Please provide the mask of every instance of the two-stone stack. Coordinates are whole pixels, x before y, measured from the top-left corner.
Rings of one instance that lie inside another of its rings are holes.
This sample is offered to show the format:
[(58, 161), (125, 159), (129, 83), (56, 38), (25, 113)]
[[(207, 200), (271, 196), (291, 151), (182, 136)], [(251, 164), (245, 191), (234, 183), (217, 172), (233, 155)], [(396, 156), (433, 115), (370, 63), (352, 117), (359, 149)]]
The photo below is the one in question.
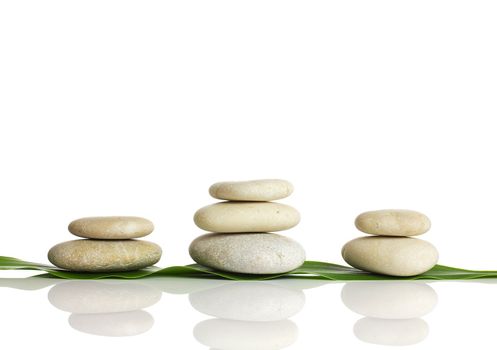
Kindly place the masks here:
[(157, 244), (142, 240), (134, 239), (146, 236), (152, 232), (154, 228), (153, 223), (145, 218), (129, 216), (110, 216), (108, 217), (89, 217), (76, 220), (69, 224), (68, 230), (76, 236), (85, 238), (64, 242), (56, 245), (49, 250), (48, 255), (50, 262), (60, 268), (72, 271), (85, 272), (116, 272), (138, 270), (155, 264), (161, 258), (162, 250)]
[(370, 272), (394, 276), (412, 276), (424, 273), (432, 268), (438, 262), (438, 253), (435, 247), (427, 241), (410, 237), (426, 233), (431, 228), (431, 223), (427, 215), (411, 210), (379, 210), (362, 213), (355, 219), (355, 226), (361, 231), (375, 236), (357, 238), (345, 244), (342, 250), (342, 255), (345, 261), (352, 266)]
[(212, 185), (209, 190), (210, 195), (216, 199), (225, 200), (199, 209), (194, 216), (194, 222), (200, 228), (206, 231), (212, 232), (196, 238), (190, 245), (189, 252), (193, 260), (202, 265), (212, 268), (228, 272), (252, 274), (273, 274), (289, 272), (302, 265), (305, 259), (305, 252), (300, 244), (290, 238), (271, 232), (286, 230), (296, 226), (300, 220), (300, 213), (291, 206), (271, 201), (287, 198), (293, 191), (293, 186), (286, 180), (257, 180), (239, 182), (222, 182)]

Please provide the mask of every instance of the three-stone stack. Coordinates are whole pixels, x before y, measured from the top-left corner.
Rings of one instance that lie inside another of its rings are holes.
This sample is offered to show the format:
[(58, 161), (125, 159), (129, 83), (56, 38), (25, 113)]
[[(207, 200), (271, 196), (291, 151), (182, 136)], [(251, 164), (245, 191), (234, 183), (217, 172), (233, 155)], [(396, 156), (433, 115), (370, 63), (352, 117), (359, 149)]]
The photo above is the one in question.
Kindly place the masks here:
[(272, 274), (289, 272), (302, 265), (305, 260), (305, 252), (300, 244), (290, 238), (271, 232), (286, 230), (296, 226), (300, 220), (300, 213), (291, 206), (271, 201), (287, 198), (293, 191), (293, 186), (286, 180), (255, 180), (238, 182), (222, 182), (212, 185), (209, 190), (210, 195), (216, 199), (225, 200), (199, 209), (194, 216), (194, 222), (201, 229), (212, 232), (196, 238), (190, 245), (189, 252), (193, 260), (202, 265), (216, 269), (230, 272), (252, 274)]
[(73, 235), (85, 238), (64, 242), (56, 245), (49, 250), (48, 257), (51, 263), (60, 268), (72, 271), (85, 272), (116, 272), (138, 270), (155, 264), (161, 258), (162, 250), (158, 245), (147, 241), (133, 239), (146, 236), (152, 232), (154, 227), (152, 222), (144, 218), (129, 216), (110, 216), (108, 217), (89, 217), (76, 220), (69, 224), (68, 229)]
[(427, 215), (411, 210), (379, 210), (362, 213), (355, 219), (355, 226), (361, 231), (375, 236), (357, 238), (345, 244), (342, 250), (342, 256), (347, 263), (356, 268), (370, 272), (394, 276), (412, 276), (424, 273), (432, 268), (438, 262), (438, 253), (435, 247), (427, 241), (410, 237), (426, 233), (431, 228), (431, 223)]

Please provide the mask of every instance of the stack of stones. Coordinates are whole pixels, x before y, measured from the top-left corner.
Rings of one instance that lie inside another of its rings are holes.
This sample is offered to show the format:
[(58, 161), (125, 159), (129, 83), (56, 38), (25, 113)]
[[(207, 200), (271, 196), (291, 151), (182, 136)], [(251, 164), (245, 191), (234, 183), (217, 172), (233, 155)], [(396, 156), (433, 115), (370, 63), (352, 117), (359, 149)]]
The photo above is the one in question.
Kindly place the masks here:
[(370, 272), (394, 276), (411, 276), (421, 274), (431, 269), (438, 262), (438, 253), (435, 247), (430, 243), (410, 236), (417, 236), (425, 233), (430, 229), (431, 225), (429, 218), (421, 213), (409, 210), (379, 210), (362, 213), (356, 218), (355, 225), (360, 231), (376, 236), (357, 238), (345, 244), (342, 250), (342, 256), (347, 263), (356, 268)]
[(214, 233), (208, 233), (197, 238), (190, 244), (189, 253), (193, 260), (202, 265), (219, 270), (230, 272), (252, 274), (272, 274), (289, 272), (302, 265), (305, 259), (305, 252), (301, 245), (290, 238), (271, 232), (286, 230), (296, 226), (300, 220), (300, 215), (298, 211), (290, 206), (272, 201), (288, 197), (293, 191), (293, 186), (286, 180), (256, 180), (240, 182), (222, 182), (212, 185), (209, 190), (210, 195), (216, 199), (225, 200), (199, 209), (194, 216), (194, 222), (199, 228)]
[(152, 221), (139, 217), (112, 216), (108, 217), (89, 217), (76, 220), (70, 223), (68, 228), (71, 233), (83, 239), (69, 241), (58, 244), (51, 248), (48, 253), (48, 259), (56, 266), (63, 269), (80, 272), (118, 272), (136, 270), (153, 265), (159, 261), (162, 253), (161, 249), (157, 244), (141, 240), (135, 240), (134, 238), (144, 237), (152, 232), (154, 228)]

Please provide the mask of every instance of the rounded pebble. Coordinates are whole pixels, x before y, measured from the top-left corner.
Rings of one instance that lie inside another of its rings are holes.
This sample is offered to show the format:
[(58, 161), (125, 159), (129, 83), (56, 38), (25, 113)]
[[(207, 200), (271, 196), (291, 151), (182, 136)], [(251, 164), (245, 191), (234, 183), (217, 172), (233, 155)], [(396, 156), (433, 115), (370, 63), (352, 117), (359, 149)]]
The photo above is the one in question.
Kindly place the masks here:
[(271, 201), (286, 198), (293, 192), (293, 186), (289, 181), (278, 179), (267, 179), (263, 180), (242, 181), (232, 182), (219, 182), (214, 184), (209, 188), (209, 192), (212, 197), (223, 200), (242, 201)]
[(154, 323), (154, 319), (148, 312), (141, 310), (131, 311), (114, 313), (92, 314), (71, 314), (69, 318), (69, 323), (71, 327), (79, 331), (90, 334), (112, 337), (132, 336), (144, 333), (150, 330)]
[(151, 233), (154, 229), (153, 223), (145, 218), (129, 216), (110, 216), (108, 217), (88, 217), (75, 220), (70, 223), (68, 227), (69, 232), (79, 237), (97, 239), (127, 239), (143, 237)]
[(418, 212), (410, 210), (378, 210), (376, 211), (371, 211), (360, 214), (355, 221), (355, 225), (357, 229), (365, 233), (376, 235), (391, 236), (414, 236), (423, 234), (429, 230), (431, 226), (431, 222), (427, 216)]
[(61, 310), (73, 313), (83, 313), (88, 314), (101, 313), (120, 312), (136, 310), (148, 307), (158, 302), (161, 298), (162, 294), (159, 290), (136, 281), (102, 281), (96, 280), (90, 281), (83, 280), (79, 281), (69, 281), (53, 286), (48, 293), (48, 298), (51, 304)]
[(198, 311), (210, 316), (226, 319), (246, 321), (257, 321), (262, 322), (283, 320), (291, 317), (298, 313), (303, 307), (305, 303), (305, 297), (302, 291), (277, 286), (262, 282), (239, 282), (228, 284), (215, 288), (190, 294), (189, 299), (192, 306)]
[(261, 202), (221, 202), (198, 209), (194, 216), (194, 222), (201, 229), (212, 232), (229, 233), (268, 232), (278, 231), (290, 229), (298, 224), (300, 220), (300, 215), (298, 211), (292, 207), (281, 203)]
[(365, 317), (356, 322), (353, 330), (356, 337), (362, 341), (373, 344), (393, 346), (403, 346), (416, 344), (424, 340), (427, 336), (429, 332), (428, 324), (422, 319), (418, 318), (398, 320), (393, 320)]
[(144, 268), (152, 265), (159, 261), (162, 252), (160, 247), (157, 244), (140, 240), (103, 240), (81, 239), (60, 243), (51, 248), (48, 253), (48, 258), (51, 263), (60, 268), (72, 271), (89, 272), (112, 272), (136, 270)]
[(283, 273), (291, 271), (302, 265), (305, 259), (305, 252), (301, 245), (295, 241), (287, 237), (272, 233), (223, 234), (217, 233), (212, 233), (197, 237), (191, 244), (189, 248), (189, 253), (193, 260), (202, 265), (216, 269), (231, 272), (253, 274), (270, 274)]
[(352, 266), (359, 269), (375, 273), (396, 276), (414, 276), (425, 272), (432, 268), (438, 261), (438, 253), (435, 247), (428, 242), (419, 239), (406, 237), (390, 237), (376, 236), (374, 237), (363, 237), (355, 239), (346, 243), (342, 249), (342, 255), (345, 261)]
[(432, 311), (436, 306), (438, 299), (437, 295), (433, 288), (424, 283), (407, 281), (395, 282), (385, 281), (377, 282), (369, 281), (367, 282), (358, 282), (348, 283), (342, 288), (341, 297), (344, 304), (351, 310), (364, 316), (387, 319), (405, 319), (422, 317)]
[(196, 340), (212, 349), (263, 350), (273, 350), (282, 349), (291, 345), (298, 339), (298, 328), (292, 321), (288, 320), (269, 322), (259, 322), (239, 321), (220, 319), (210, 319), (201, 322), (196, 325), (193, 331), (194, 336)]

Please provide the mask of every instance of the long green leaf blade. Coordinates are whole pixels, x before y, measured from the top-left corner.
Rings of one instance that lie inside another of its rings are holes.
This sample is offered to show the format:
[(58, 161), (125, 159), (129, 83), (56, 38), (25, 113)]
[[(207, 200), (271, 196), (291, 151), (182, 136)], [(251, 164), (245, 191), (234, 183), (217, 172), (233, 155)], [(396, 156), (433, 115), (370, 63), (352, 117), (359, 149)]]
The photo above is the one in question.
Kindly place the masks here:
[(64, 270), (48, 265), (25, 261), (11, 257), (0, 256), (0, 270), (35, 270), (44, 272), (52, 276), (67, 279), (98, 279), (111, 278), (134, 279), (149, 277), (166, 276), (227, 279), (232, 280), (265, 280), (279, 278), (316, 278), (325, 280), (344, 281), (379, 280), (454, 280), (488, 278), (497, 278), (497, 271), (487, 271), (467, 270), (441, 265), (437, 265), (425, 273), (420, 275), (409, 277), (395, 277), (370, 273), (350, 267), (325, 262), (307, 261), (300, 267), (288, 273), (269, 275), (255, 275), (231, 273), (212, 269), (196, 264), (181, 266), (172, 266), (163, 268), (153, 267), (135, 271), (100, 273), (73, 272)]

